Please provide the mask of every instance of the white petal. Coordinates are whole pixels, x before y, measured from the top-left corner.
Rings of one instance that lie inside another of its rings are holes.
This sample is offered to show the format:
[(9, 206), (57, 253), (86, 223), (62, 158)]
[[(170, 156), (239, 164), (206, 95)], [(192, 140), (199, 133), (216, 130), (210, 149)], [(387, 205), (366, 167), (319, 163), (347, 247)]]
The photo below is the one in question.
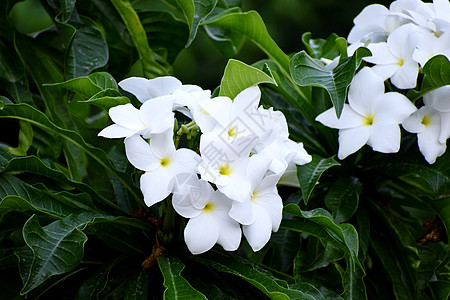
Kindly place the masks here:
[[(295, 164), (299, 165), (303, 165), (308, 163), (312, 161), (312, 156), (307, 153), (303, 146), (303, 143), (297, 143), (291, 140), (287, 140), (285, 144), (289, 149), (293, 155), (292, 160)], [(290, 162), (289, 160), (288, 163)]]
[(450, 112), (446, 112), (448, 113), (440, 113), (440, 117), (441, 121), (440, 128), (439, 142), (445, 144), (448, 138), (449, 140), (450, 136)]
[(173, 186), (173, 177), (167, 172), (163, 168), (159, 168), (152, 171), (146, 172), (141, 176), (140, 181), (140, 187), (142, 192), (144, 196), (144, 200), (147, 206), (151, 206), (163, 200), (171, 193)]
[(342, 160), (349, 155), (354, 153), (367, 143), (370, 134), (370, 130), (368, 126), (362, 126), (355, 128), (343, 129), (339, 130), (339, 143), (338, 158)]
[(229, 180), (228, 184), (224, 185), (217, 185), (218, 189), (228, 197), (233, 200), (240, 202), (242, 202), (250, 198), (251, 186), (247, 178), (242, 174), (233, 174), (233, 176), (229, 176)]
[(241, 224), (245, 225), (249, 225), (253, 223), (255, 219), (255, 215), (253, 205), (251, 200), (249, 199), (248, 199), (242, 202), (234, 201), (233, 200), (232, 206), (229, 212), (229, 216)]
[(425, 105), (429, 105), (434, 107), (437, 110), (441, 112), (450, 112), (450, 85), (447, 85), (436, 89), (431, 92), (424, 95), (423, 100), (425, 104)]
[(199, 155), (192, 150), (185, 148), (181, 148), (176, 151), (171, 157), (171, 163), (168, 167), (173, 174), (178, 174), (185, 173), (196, 174), (197, 169), (198, 165), (201, 160)]
[(395, 92), (389, 92), (378, 98), (374, 106), (374, 122), (379, 122), (389, 124), (397, 124), (401, 123), (407, 119), (411, 114), (417, 110), (413, 103), (405, 96), (399, 93)]
[(255, 188), (261, 181), (264, 176), (268, 170), (269, 166), (271, 162), (271, 159), (265, 156), (256, 154), (250, 157), (247, 167), (246, 172), (246, 174), (250, 184), (251, 184), (252, 188)]
[(399, 151), (400, 145), (400, 129), (398, 125), (382, 124), (374, 123), (371, 127), (371, 131), (369, 139), (367, 143), (369, 145), (376, 151), (384, 153), (394, 153)]
[(399, 61), (399, 57), (396, 56), (391, 52), (389, 47), (387, 43), (372, 43), (367, 46), (367, 48), (371, 51), (372, 55), (372, 56), (362, 58), (364, 59), (362, 60), (375, 64), (379, 64), (383, 65), (390, 64), (395, 64)]
[(147, 126), (151, 126), (152, 133), (160, 133), (173, 128), (174, 122), (174, 115), (172, 111), (173, 101), (174, 99), (169, 96), (167, 97), (160, 97), (152, 99), (143, 103), (140, 109), (140, 116), (143, 121)]
[(108, 138), (122, 138), (130, 136), (136, 133), (136, 131), (124, 127), (117, 124), (113, 124), (100, 131), (98, 135), (99, 136), (100, 136)]
[(224, 128), (228, 128), (231, 122), (232, 100), (227, 97), (217, 97), (215, 98), (206, 100), (199, 103), (200, 109), (205, 111), (212, 117)]
[(220, 231), (219, 226), (214, 218), (210, 215), (206, 213), (201, 213), (198, 217), (190, 219), (187, 224), (185, 228), (184, 235), (185, 242), (188, 248), (192, 254), (200, 254), (205, 252), (211, 249), (218, 240)]
[(412, 114), (402, 123), (402, 127), (407, 131), (413, 133), (419, 133), (425, 130), (426, 126), (422, 124), (423, 113), (422, 115), (418, 113), (422, 110), (418, 110), (417, 112)]
[(399, 67), (395, 73), (391, 76), (390, 80), (397, 88), (402, 89), (407, 89), (416, 87), (419, 68), (418, 63), (412, 60), (408, 60), (410, 61), (405, 61), (403, 65)]
[(109, 109), (109, 115), (113, 122), (124, 127), (137, 131), (146, 127), (142, 120), (141, 121), (139, 110), (135, 108), (132, 104), (128, 103), (129, 104), (115, 106)]
[(372, 67), (372, 70), (379, 76), (384, 80), (382, 81), (386, 80), (392, 76), (398, 70), (400, 66), (396, 63), (392, 64), (379, 64)]
[(254, 222), (250, 225), (243, 225), (243, 233), (254, 252), (261, 250), (269, 240), (271, 235), (272, 229), (272, 222), (270, 217), (264, 209), (255, 205), (255, 213), (256, 217)]
[(372, 4), (365, 7), (358, 15), (353, 21), (355, 25), (350, 32), (348, 38), (348, 42), (352, 44), (361, 40), (361, 39), (365, 40), (375, 33), (378, 32), (385, 32), (386, 30), (384, 25), (386, 16), (389, 12), (387, 8), (379, 4)]
[(126, 79), (125, 79), (118, 83), (119, 86), (124, 90), (136, 96), (136, 97), (139, 101), (143, 102), (149, 99), (149, 96), (146, 88), (148, 81), (148, 79), (139, 77), (131, 77)]
[(182, 84), (177, 78), (169, 76), (165, 76), (163, 77), (159, 77), (152, 79), (149, 80), (146, 87), (148, 95), (150, 96), (150, 99), (171, 94), (175, 92), (177, 90), (181, 88)]
[(151, 137), (150, 141), (150, 145), (151, 149), (154, 154), (154, 156), (160, 159), (171, 156), (175, 153), (175, 146), (173, 140), (173, 132), (170, 130), (167, 131), (162, 133), (154, 134)]
[(432, 124), (431, 126), (427, 127), (425, 131), (422, 132), (417, 135), (419, 148), (421, 152), (427, 161), (427, 162), (431, 164), (435, 162), (436, 158), (440, 156), (445, 152), (446, 148), (446, 144), (438, 142), (439, 133), (439, 129), (440, 129), (438, 124)]
[(272, 231), (276, 232), (278, 229), (281, 222), (282, 218), (283, 203), (281, 197), (275, 192), (271, 192), (273, 193), (268, 193), (261, 196), (256, 199), (257, 205), (263, 208), (267, 213), (271, 220), (272, 224)]
[(211, 185), (207, 182), (198, 178), (196, 174), (183, 173), (175, 176), (173, 185), (172, 204), (177, 213), (186, 218), (191, 218), (200, 214), (205, 205), (209, 202), (213, 192)]
[(349, 88), (348, 99), (350, 107), (356, 112), (364, 116), (367, 114), (372, 113), (371, 109), (374, 99), (376, 99), (384, 94), (384, 84), (383, 79), (376, 75), (372, 69), (365, 67), (354, 77), (351, 84)]
[(362, 124), (361, 120), (363, 116), (355, 112), (348, 104), (344, 104), (343, 110), (341, 115), (339, 119), (337, 118), (336, 113), (334, 108), (331, 108), (317, 116), (315, 120), (320, 122), (326, 126), (332, 128), (343, 129), (356, 127)]
[(150, 171), (156, 169), (159, 165), (159, 159), (155, 157), (148, 143), (138, 135), (134, 135), (129, 137), (125, 139), (125, 149), (127, 158), (130, 163), (135, 167), (140, 170), (146, 171)]

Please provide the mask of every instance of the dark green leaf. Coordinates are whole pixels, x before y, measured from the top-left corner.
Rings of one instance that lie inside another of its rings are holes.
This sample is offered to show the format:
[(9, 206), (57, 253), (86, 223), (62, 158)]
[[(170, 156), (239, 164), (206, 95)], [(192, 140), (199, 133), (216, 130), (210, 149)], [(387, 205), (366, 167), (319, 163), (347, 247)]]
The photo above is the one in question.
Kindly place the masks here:
[(200, 24), (212, 11), (216, 5), (217, 0), (175, 0), (182, 11), (189, 26), (190, 34), (186, 46), (187, 48), (195, 38), (198, 28)]
[(77, 227), (82, 225), (87, 221), (84, 216), (79, 219), (71, 217), (65, 220), (56, 221), (44, 227), (41, 227), (36, 216), (32, 216), (25, 224), (23, 229), (23, 233), (25, 241), (32, 251), (34, 258), (30, 261), (28, 256), (21, 256), (19, 251), (20, 262), (27, 271), (21, 274), (24, 285), (20, 295), (26, 294), (41, 284), (51, 276), (68, 272), (77, 266), (83, 256), (83, 247), (88, 238)]
[(297, 174), (302, 192), (303, 200), (306, 205), (310, 197), (314, 188), (322, 175), (326, 170), (332, 167), (341, 165), (332, 157), (328, 158), (322, 158), (318, 156), (313, 155), (312, 161), (309, 163), (301, 166), (297, 166)]
[(348, 88), (362, 60), (362, 57), (369, 56), (371, 52), (364, 48), (359, 48), (352, 57), (341, 59), (336, 67), (331, 70), (325, 66), (323, 62), (319, 60), (311, 58), (304, 50), (294, 55), (291, 60), (290, 65), (291, 74), (294, 81), (301, 86), (318, 86), (326, 89), (330, 96), (336, 111), (336, 115), (340, 117), (346, 97)]
[(127, 282), (124, 295), (124, 300), (149, 300), (149, 273), (145, 271), (140, 270), (135, 272)]
[(23, 78), (24, 74), (24, 67), (20, 60), (20, 58), (16, 52), (11, 46), (11, 44), (6, 42), (3, 38), (0, 38), (0, 77), (10, 82), (16, 82)]
[(424, 77), (419, 91), (414, 90), (410, 90), (407, 95), (410, 100), (414, 101), (420, 98), (424, 95), (428, 93), (437, 88), (450, 84), (450, 63), (446, 56), (441, 55), (437, 55), (427, 61), (427, 62), (423, 68)]
[(79, 102), (91, 104), (99, 107), (107, 111), (112, 107), (119, 105), (123, 105), (129, 103), (130, 103), (130, 99), (127, 97), (121, 95), (118, 91), (114, 89), (109, 88), (105, 90), (103, 90), (94, 95), (86, 101), (81, 101)]
[(85, 280), (83, 282), (78, 290), (75, 300), (87, 300), (98, 299), (99, 294), (104, 290), (108, 282), (109, 276), (112, 268), (120, 262), (121, 258), (118, 258), (113, 261), (102, 266), (91, 275)]
[(279, 64), (283, 68), (285, 72), (289, 72), (289, 57), (284, 53), (270, 36), (262, 19), (256, 11), (251, 11), (243, 13), (233, 10), (229, 12), (226, 11), (211, 18), (203, 22), (202, 25), (208, 25), (223, 28), (243, 35), (247, 37), (260, 48), (271, 58)]
[(158, 256), (158, 264), (164, 277), (164, 285), (166, 289), (164, 293), (164, 299), (170, 300), (175, 299), (207, 299), (203, 294), (193, 288), (186, 279), (181, 276), (181, 273), (185, 266), (182, 261), (174, 257), (170, 257)]
[(28, 150), (31, 146), (33, 141), (33, 132), (32, 127), (29, 123), (25, 122), (20, 122), (20, 129), (18, 137), (19, 141), (19, 145), (17, 147), (13, 148), (7, 148), (12, 154), (20, 156), (24, 156), (26, 155)]
[(74, 24), (76, 29), (76, 33), (72, 41), (71, 46), (68, 50), (66, 61), (66, 74), (67, 78), (71, 79), (82, 76), (86, 76), (93, 70), (102, 67), (107, 63), (109, 56), (106, 40), (101, 32), (95, 25), (93, 21), (85, 17), (80, 17), (81, 22)]
[(223, 75), (220, 87), (220, 91), (219, 96), (226, 96), (232, 99), (234, 99), (239, 93), (245, 89), (261, 83), (271, 83), (276, 85), (276, 83), (272, 76), (270, 76), (258, 69), (248, 65), (238, 60), (230, 59), (228, 62)]
[(345, 272), (343, 277), (344, 295), (344, 299), (352, 300), (355, 299), (367, 299), (366, 289), (364, 283), (363, 278), (365, 274), (364, 270), (358, 265), (351, 262), (351, 258), (347, 257), (346, 260), (347, 264), (347, 268)]
[(214, 268), (219, 271), (235, 275), (250, 283), (272, 299), (289, 299), (314, 300), (314, 297), (300, 291), (294, 289), (290, 289), (284, 286), (280, 285), (270, 273), (264, 270), (258, 268), (250, 264), (235, 260), (225, 254), (219, 254), (216, 256), (208, 258), (209, 254), (195, 259), (197, 261), (203, 264)]
[(326, 40), (322, 39), (311, 39), (311, 32), (307, 32), (302, 35), (302, 41), (308, 52), (310, 56), (316, 59), (326, 58), (327, 59), (332, 59), (336, 58), (340, 54), (339, 50), (336, 45), (336, 39), (339, 37), (335, 34), (331, 34)]
[(5, 105), (4, 109), (0, 111), (0, 118), (15, 118), (27, 121), (33, 124), (44, 128), (48, 131), (53, 133), (83, 149), (89, 155), (108, 171), (118, 178), (126, 188), (137, 200), (142, 199), (139, 189), (135, 186), (130, 177), (126, 174), (117, 170), (110, 161), (104, 151), (86, 144), (82, 137), (76, 132), (63, 129), (51, 123), (45, 115), (39, 111), (26, 104), (18, 104), (16, 105)]
[(357, 178), (351, 178), (341, 177), (331, 186), (330, 190), (325, 197), (325, 203), (328, 208), (332, 211), (333, 218), (336, 223), (340, 223), (349, 220), (353, 215), (356, 211), (358, 207), (359, 197), (362, 187), (361, 183), (359, 182)]

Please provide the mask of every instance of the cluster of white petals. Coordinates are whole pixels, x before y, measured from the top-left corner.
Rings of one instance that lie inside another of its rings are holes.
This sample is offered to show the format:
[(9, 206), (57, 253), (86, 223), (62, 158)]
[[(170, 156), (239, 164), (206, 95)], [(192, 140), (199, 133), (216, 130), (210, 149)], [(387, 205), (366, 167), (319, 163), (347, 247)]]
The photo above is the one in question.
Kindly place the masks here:
[(387, 8), (379, 4), (368, 5), (354, 20), (354, 26), (348, 36), (349, 45), (348, 49), (349, 55), (360, 46), (366, 46), (373, 55), (362, 59), (372, 66), (363, 68), (354, 78), (349, 89), (348, 102), (345, 106), (339, 119), (329, 110), (319, 115), (316, 119), (326, 126), (339, 129), (339, 147), (338, 158), (343, 159), (367, 144), (377, 151), (385, 153), (398, 152), (400, 145), (400, 123), (406, 131), (417, 134), (419, 148), (428, 163), (432, 163), (445, 152), (450, 130), (450, 86), (446, 86), (431, 92), (423, 97), (423, 105), (418, 109), (405, 97), (398, 93), (384, 93), (384, 81), (387, 80), (398, 89), (416, 89), (420, 68), (424, 66), (428, 60), (437, 55), (443, 55), (450, 60), (450, 2), (446, 0), (435, 0), (431, 3), (426, 3), (419, 0), (396, 0)]
[[(269, 241), (272, 232), (277, 232), (281, 221), (283, 204), (277, 190), (277, 185), (282, 175), (285, 182), (296, 182), (287, 176), (294, 165), (306, 164), (312, 159), (301, 144), (290, 140), (286, 120), (281, 112), (259, 106), (261, 94), (257, 85), (244, 90), (233, 99), (226, 97), (211, 98), (211, 93), (193, 85), (184, 85), (175, 77), (164, 77), (149, 79), (131, 77), (119, 83), (120, 88), (135, 95), (142, 104), (139, 109), (130, 104), (115, 106), (109, 112), (113, 123), (98, 134), (108, 138), (124, 138), (126, 156), (134, 167), (144, 172), (139, 179), (146, 205), (151, 206), (165, 199), (170, 195), (173, 207), (177, 213), (188, 220), (184, 233), (185, 242), (192, 253), (197, 254), (210, 250), (216, 243), (228, 251), (235, 251), (239, 246), (243, 234), (254, 251), (258, 251)], [(194, 121), (201, 133), (198, 149), (177, 148), (174, 142), (175, 111), (180, 113)]]

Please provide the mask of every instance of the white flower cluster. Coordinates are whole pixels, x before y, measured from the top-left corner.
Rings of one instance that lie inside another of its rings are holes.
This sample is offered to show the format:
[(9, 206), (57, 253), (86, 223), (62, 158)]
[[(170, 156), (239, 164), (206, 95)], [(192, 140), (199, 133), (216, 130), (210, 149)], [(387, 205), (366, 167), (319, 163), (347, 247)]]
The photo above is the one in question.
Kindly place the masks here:
[(345, 106), (342, 115), (339, 119), (329, 110), (318, 116), (317, 120), (330, 127), (339, 129), (339, 150), (338, 157), (342, 159), (355, 152), (367, 143), (376, 151), (387, 153), (398, 152), (400, 144), (400, 123), (406, 131), (417, 133), (419, 149), (429, 164), (434, 163), (437, 158), (445, 152), (447, 140), (450, 136), (450, 86), (444, 86), (425, 95), (423, 101), (424, 105), (418, 109), (405, 97), (398, 93), (384, 93), (384, 81), (389, 79), (392, 84), (399, 89), (412, 89), (416, 87), (419, 71), (429, 59), (437, 55), (443, 55), (450, 59), (450, 2), (446, 0), (435, 0), (431, 3), (425, 3), (419, 0), (398, 0), (391, 3), (389, 9), (379, 4), (368, 5), (354, 20), (354, 25), (348, 37), (349, 46), (348, 51), (351, 53), (361, 46), (365, 46), (372, 52), (372, 56), (363, 58), (367, 62), (374, 65), (370, 68), (365, 68), (356, 75), (349, 89), (348, 102)]
[[(277, 231), (281, 221), (283, 204), (275, 186), (290, 165), (310, 163), (311, 157), (304, 149), (302, 143), (296, 143), (288, 138), (288, 127), (284, 116), (281, 112), (259, 107), (260, 91), (256, 85), (239, 93), (234, 100), (227, 97), (211, 98), (211, 94), (197, 86), (184, 85), (175, 77), (162, 77), (149, 80), (133, 77), (118, 83), (121, 88), (133, 94), (143, 103), (139, 109), (130, 104), (116, 106), (110, 109), (109, 114), (114, 124), (101, 131), (98, 135), (109, 138), (124, 138), (127, 158), (134, 167), (145, 172), (140, 179), (140, 187), (143, 193), (145, 202), (149, 207), (161, 201), (172, 193), (172, 206), (178, 214), (189, 219), (184, 232), (185, 241), (191, 253), (198, 254), (207, 251), (218, 242), (225, 250), (232, 251), (239, 247), (243, 233), (253, 250), (258, 251), (269, 241), (272, 231)], [(198, 153), (194, 149), (176, 148), (174, 141), (174, 110), (182, 113), (193, 121), (184, 127), (187, 131), (193, 128), (201, 131)]]

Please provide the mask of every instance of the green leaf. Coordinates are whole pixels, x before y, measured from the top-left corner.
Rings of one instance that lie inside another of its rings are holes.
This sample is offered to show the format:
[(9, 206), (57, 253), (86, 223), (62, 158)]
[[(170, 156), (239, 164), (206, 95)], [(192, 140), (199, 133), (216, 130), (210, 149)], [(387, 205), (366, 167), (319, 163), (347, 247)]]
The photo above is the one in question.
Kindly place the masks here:
[(92, 96), (92, 97), (85, 101), (81, 101), (79, 102), (91, 104), (99, 107), (107, 111), (112, 107), (119, 105), (123, 105), (129, 103), (130, 103), (130, 99), (127, 97), (121, 95), (118, 91), (114, 89), (109, 88), (105, 90), (103, 90)]
[(176, 18), (170, 12), (156, 11), (148, 11), (144, 12), (140, 12), (139, 17), (146, 32), (149, 44), (152, 49), (157, 52), (166, 59), (168, 63), (173, 64), (179, 53), (185, 48), (186, 42), (186, 37), (189, 36), (189, 27), (182, 21)]
[(20, 156), (25, 156), (28, 150), (31, 146), (33, 141), (33, 132), (32, 127), (29, 123), (25, 122), (20, 122), (20, 126), (19, 137), (18, 135), (19, 142), (18, 146), (14, 148), (9, 147), (6, 149), (12, 153), (12, 154)]
[(82, 258), (84, 253), (83, 248), (87, 239), (86, 235), (77, 228), (87, 222), (82, 218), (78, 219), (71, 217), (65, 220), (58, 220), (42, 228), (34, 214), (25, 224), (23, 228), (23, 233), (25, 241), (32, 251), (33, 257), (31, 261), (25, 256), (21, 256), (22, 252), (18, 253), (21, 266), (21, 275), (24, 285), (20, 295), (26, 294), (41, 284), (51, 276), (68, 272), (75, 268)]
[(345, 251), (352, 259), (353, 263), (360, 264), (358, 259), (359, 245), (358, 234), (356, 230), (352, 225), (347, 223), (343, 224), (336, 224), (333, 220), (332, 216), (326, 210), (319, 208), (308, 211), (302, 211), (298, 205), (294, 204), (285, 205), (283, 212), (289, 214), (307, 219), (321, 226), (328, 234), (332, 239), (344, 246)]
[(311, 39), (311, 32), (307, 32), (302, 35), (302, 41), (308, 52), (310, 56), (316, 59), (324, 58), (329, 59), (334, 59), (340, 54), (339, 50), (336, 45), (336, 41), (339, 37), (334, 33), (329, 36), (326, 40), (322, 39)]
[(170, 257), (158, 256), (158, 264), (163, 275), (164, 279), (164, 285), (166, 289), (164, 293), (164, 299), (207, 299), (203, 294), (193, 288), (186, 279), (181, 276), (181, 273), (185, 266), (182, 261), (174, 257)]
[(145, 271), (140, 270), (135, 272), (127, 282), (125, 289), (124, 296), (124, 300), (149, 300), (149, 273)]
[(219, 96), (226, 96), (233, 99), (242, 91), (247, 88), (254, 86), (261, 83), (267, 83), (276, 84), (276, 83), (272, 76), (268, 75), (262, 71), (254, 67), (248, 65), (238, 60), (230, 59), (227, 64), (221, 81), (220, 90)]
[(329, 191), (325, 197), (325, 203), (328, 208), (332, 211), (333, 218), (336, 223), (340, 223), (349, 220), (353, 216), (357, 209), (359, 200), (359, 195), (362, 189), (362, 185), (357, 178), (341, 177), (331, 186)]
[(217, 0), (175, 0), (182, 11), (189, 26), (190, 34), (186, 46), (187, 48), (191, 44), (197, 34), (197, 30), (200, 24), (212, 11), (216, 7)]
[(412, 101), (416, 101), (424, 95), (428, 93), (437, 88), (450, 84), (450, 63), (447, 57), (442, 55), (437, 55), (427, 61), (427, 62), (423, 68), (423, 73), (424, 75), (420, 90), (419, 91), (411, 90), (407, 93), (407, 97)]
[(289, 72), (289, 58), (279, 47), (269, 34), (261, 17), (256, 11), (242, 12), (237, 12), (233, 9), (230, 11), (226, 11), (211, 18), (203, 22), (202, 25), (208, 25), (221, 28), (244, 35), (248, 38), (266, 53), (271, 58), (279, 64), (285, 72)]
[(358, 48), (352, 57), (345, 58), (341, 58), (338, 65), (334, 69), (329, 70), (322, 61), (311, 58), (304, 50), (294, 55), (291, 60), (290, 65), (291, 74), (294, 81), (301, 86), (318, 86), (326, 89), (330, 96), (333, 104), (335, 108), (337, 117), (340, 117), (346, 97), (348, 88), (362, 60), (362, 57), (369, 56), (371, 52), (364, 48)]
[[(231, 257), (227, 254), (219, 253), (214, 253), (218, 255), (212, 255), (209, 251), (208, 253), (196, 258), (195, 261), (215, 269), (219, 271), (235, 275), (248, 282), (257, 288), (272, 299), (288, 300), (289, 299), (314, 300), (314, 297), (295, 289), (289, 289), (285, 283), (287, 283), (277, 279), (267, 271), (245, 262)], [(283, 286), (277, 282), (284, 283)]]
[(0, 77), (10, 82), (16, 82), (23, 78), (24, 74), (24, 67), (20, 60), (20, 58), (16, 52), (11, 46), (11, 44), (6, 42), (3, 38), (0, 38)]
[(65, 67), (66, 65), (66, 74), (67, 78), (71, 79), (82, 76), (88, 75), (93, 70), (104, 66), (108, 62), (109, 54), (106, 41), (102, 33), (95, 25), (93, 21), (85, 17), (80, 17), (80, 22), (74, 24), (76, 32), (67, 53)]
[(303, 201), (307, 204), (312, 192), (318, 181), (324, 172), (328, 169), (332, 167), (341, 165), (332, 157), (328, 158), (324, 158), (317, 156), (313, 155), (312, 161), (309, 163), (301, 166), (297, 166), (297, 174), (302, 192)]
[(60, 14), (57, 18), (64, 22), (65, 22), (69, 19), (71, 14), (75, 7), (76, 1), (77, 0), (62, 0), (60, 1), (61, 9)]
[(114, 167), (104, 151), (98, 148), (88, 145), (80, 135), (73, 131), (63, 129), (55, 125), (51, 122), (48, 119), (43, 113), (26, 104), (18, 104), (12, 105), (5, 105), (4, 110), (0, 110), (0, 118), (15, 118), (26, 121), (41, 127), (54, 134), (81, 148), (90, 156), (95, 160), (108, 172), (109, 172), (119, 179), (124, 186), (134, 197), (137, 201), (142, 201), (142, 197), (140, 191), (134, 184), (128, 175), (119, 171)]
[(78, 290), (76, 295), (75, 300), (85, 300), (98, 299), (99, 294), (104, 290), (108, 282), (111, 270), (115, 266), (121, 261), (120, 257), (111, 262), (103, 265), (85, 280), (83, 282)]
[(344, 295), (344, 299), (352, 300), (355, 299), (367, 299), (366, 288), (363, 279), (365, 275), (364, 271), (358, 264), (354, 264), (351, 262), (351, 258), (347, 257), (346, 262), (347, 268), (343, 276)]
[(436, 281), (430, 282), (430, 286), (433, 293), (434, 296), (435, 294), (435, 298), (433, 299), (448, 299), (450, 296), (450, 282), (442, 280), (438, 280)]
[(156, 55), (149, 46), (146, 32), (138, 16), (131, 3), (127, 0), (111, 0), (116, 9), (119, 13), (125, 24), (132, 38), (137, 51), (139, 55), (145, 77), (150, 78), (172, 74), (173, 72), (169, 64), (163, 65), (155, 59)]

